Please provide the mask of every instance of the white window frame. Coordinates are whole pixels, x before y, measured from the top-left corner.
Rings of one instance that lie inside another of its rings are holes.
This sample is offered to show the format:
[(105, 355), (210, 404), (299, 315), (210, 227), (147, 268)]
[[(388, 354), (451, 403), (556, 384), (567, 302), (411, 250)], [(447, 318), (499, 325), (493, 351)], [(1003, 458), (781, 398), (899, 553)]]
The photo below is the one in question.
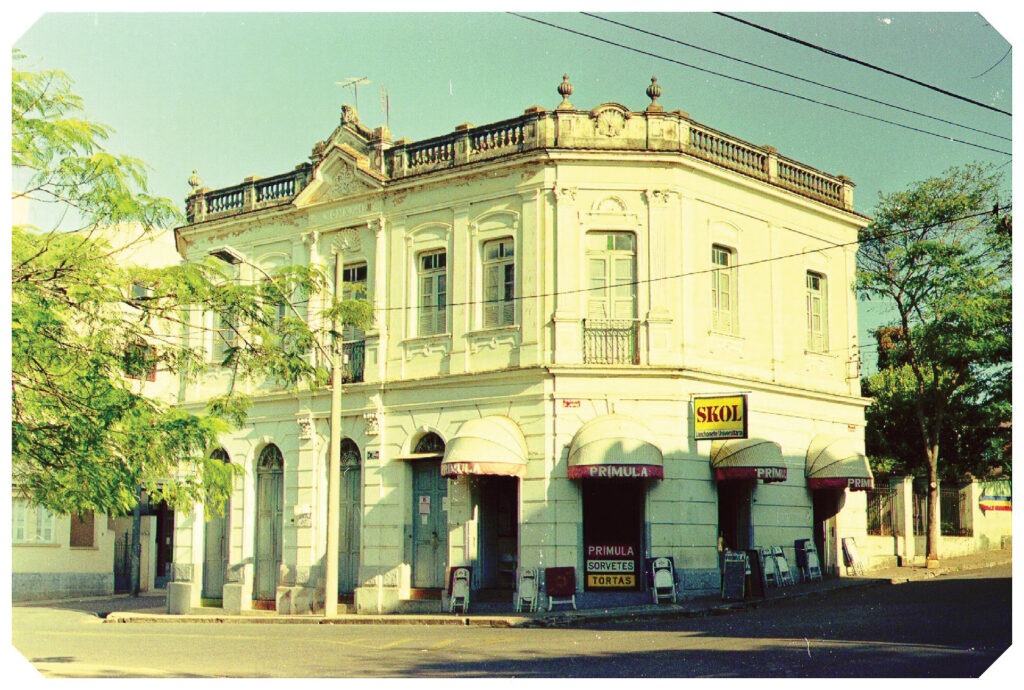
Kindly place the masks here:
[[(345, 300), (354, 299), (368, 299), (368, 263), (364, 260), (342, 264), (342, 275), (341, 299)], [(366, 335), (363, 330), (350, 325), (345, 325), (342, 330), (342, 342), (352, 342), (364, 340)]]
[(13, 499), (12, 506), (12, 544), (56, 544), (55, 516), (44, 507), (35, 505), (24, 499)]
[(482, 258), (482, 328), (488, 329), (516, 325), (516, 295), (515, 242), (513, 237), (507, 236), (484, 241), (481, 246)]
[[(636, 320), (638, 311), (637, 272), (638, 268), (637, 235), (630, 231), (608, 230), (588, 231), (586, 240), (587, 319), (603, 321), (620, 320)], [(630, 237), (631, 248), (619, 247), (619, 239)], [(597, 248), (595, 240), (599, 237), (604, 238), (604, 248)], [(594, 269), (600, 263), (602, 275), (596, 275)]]
[(447, 329), (448, 272), (447, 263), (447, 249), (439, 248), (420, 252), (417, 256), (417, 309), (418, 321), (417, 336), (429, 336), (445, 334)]
[(712, 330), (721, 333), (734, 334), (738, 333), (738, 285), (736, 263), (736, 252), (733, 248), (720, 244), (713, 244), (711, 253), (712, 273), (712, 298), (711, 302), (712, 316)]
[(828, 352), (829, 345), (828, 332), (828, 294), (827, 277), (822, 273), (815, 271), (807, 270), (805, 277), (806, 313), (806, 346), (808, 351), (823, 354)]
[(211, 319), (213, 326), (211, 335), (212, 341), (210, 355), (211, 364), (222, 365), (228, 350), (236, 346), (238, 335), (236, 329), (231, 327), (230, 320), (223, 315), (216, 313), (211, 313)]

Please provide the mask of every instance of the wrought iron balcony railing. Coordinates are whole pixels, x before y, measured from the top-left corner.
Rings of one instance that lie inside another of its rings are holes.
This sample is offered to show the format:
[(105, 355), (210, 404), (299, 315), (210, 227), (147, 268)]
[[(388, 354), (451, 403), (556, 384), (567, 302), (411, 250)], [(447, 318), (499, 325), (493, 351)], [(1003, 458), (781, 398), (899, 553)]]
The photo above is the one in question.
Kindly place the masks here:
[(343, 383), (359, 383), (364, 381), (365, 353), (365, 341), (345, 342), (342, 347), (344, 356)]
[(585, 364), (616, 364), (635, 365), (639, 364), (639, 321), (624, 319), (616, 320), (602, 320), (584, 319), (583, 324), (583, 358)]

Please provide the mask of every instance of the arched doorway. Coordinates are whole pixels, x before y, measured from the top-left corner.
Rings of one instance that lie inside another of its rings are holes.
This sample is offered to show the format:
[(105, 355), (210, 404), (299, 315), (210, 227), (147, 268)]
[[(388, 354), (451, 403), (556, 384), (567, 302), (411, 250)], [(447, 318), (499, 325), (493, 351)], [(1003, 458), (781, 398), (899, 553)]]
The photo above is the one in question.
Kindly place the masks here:
[(412, 507), (412, 588), (435, 589), (445, 587), (444, 576), (448, 558), (447, 514), (442, 506), (447, 494), (447, 479), (441, 475), (441, 463), (445, 448), (445, 442), (436, 433), (426, 433), (416, 444), (413, 455), (421, 456), (412, 463), (413, 502)]
[[(223, 505), (221, 514), (207, 514), (204, 529), (204, 549), (202, 591), (202, 597), (208, 599), (222, 599), (228, 560), (228, 517), (230, 513), (230, 498)], [(211, 453), (210, 459), (225, 463), (231, 462), (225, 450), (218, 448)]]
[(361, 459), (358, 447), (351, 439), (343, 439), (340, 448), (340, 463), (341, 473), (339, 507), (339, 519), (338, 590), (340, 595), (353, 593), (358, 583), (358, 566), (359, 562), (362, 503)]
[(276, 591), (282, 554), (283, 502), (283, 457), (278, 447), (274, 445), (267, 445), (260, 454), (257, 464), (257, 508), (255, 538), (255, 553), (253, 598), (257, 601), (270, 602), (276, 601)]

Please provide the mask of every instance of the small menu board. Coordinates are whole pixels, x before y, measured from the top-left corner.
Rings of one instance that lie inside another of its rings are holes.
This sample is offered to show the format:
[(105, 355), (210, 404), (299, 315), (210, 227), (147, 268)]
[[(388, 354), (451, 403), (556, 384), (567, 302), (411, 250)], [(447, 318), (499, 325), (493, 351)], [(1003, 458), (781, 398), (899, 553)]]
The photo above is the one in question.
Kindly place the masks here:
[(747, 556), (742, 552), (727, 551), (724, 555), (722, 571), (722, 583), (721, 588), (723, 600), (743, 600), (745, 593), (745, 584), (747, 572)]

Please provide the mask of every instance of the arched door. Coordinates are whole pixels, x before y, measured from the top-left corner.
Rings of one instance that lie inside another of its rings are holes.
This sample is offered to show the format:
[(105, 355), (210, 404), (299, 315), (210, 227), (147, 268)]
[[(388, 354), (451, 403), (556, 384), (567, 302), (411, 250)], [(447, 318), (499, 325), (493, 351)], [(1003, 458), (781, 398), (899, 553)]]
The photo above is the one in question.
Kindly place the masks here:
[(283, 456), (277, 446), (269, 445), (261, 452), (257, 465), (257, 508), (255, 538), (255, 569), (253, 599), (261, 601), (275, 601), (280, 564), (282, 559), (283, 499)]
[(418, 442), (413, 453), (417, 455), (433, 455), (436, 459), (427, 457), (412, 463), (413, 478), (412, 533), (413, 542), (412, 565), (412, 587), (417, 588), (441, 588), (445, 586), (444, 576), (448, 558), (447, 514), (442, 507), (447, 494), (447, 479), (441, 475), (440, 466), (445, 448), (444, 442), (437, 434), (429, 433)]
[[(202, 592), (202, 597), (210, 599), (221, 599), (223, 595), (223, 589), (228, 561), (228, 516), (230, 512), (230, 499), (222, 508), (222, 512), (218, 514), (208, 515), (204, 526), (204, 550)], [(216, 449), (211, 455), (211, 459), (226, 463), (230, 461), (226, 452), (222, 449)]]
[(360, 545), (362, 502), (361, 498), (362, 492), (360, 453), (355, 443), (349, 439), (344, 439), (340, 445), (341, 466), (339, 526), (338, 591), (345, 594), (354, 592), (357, 583)]

